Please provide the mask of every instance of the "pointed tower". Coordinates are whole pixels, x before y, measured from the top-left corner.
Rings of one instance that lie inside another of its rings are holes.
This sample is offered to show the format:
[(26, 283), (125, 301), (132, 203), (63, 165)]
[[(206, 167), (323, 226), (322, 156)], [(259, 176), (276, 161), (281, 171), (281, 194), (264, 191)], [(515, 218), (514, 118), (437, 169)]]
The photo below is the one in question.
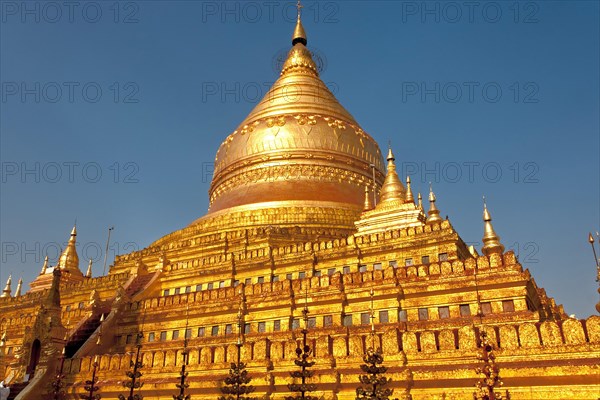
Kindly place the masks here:
[[(388, 151), (387, 162), (387, 173), (383, 184), (381, 188), (381, 195), (380, 200), (375, 207), (370, 210), (365, 210), (361, 215), (360, 219), (354, 222), (359, 234), (367, 234), (406, 227), (414, 227), (424, 225), (426, 218), (423, 212), (416, 207), (414, 203), (414, 199), (410, 187), (410, 177), (408, 181), (409, 192), (406, 191), (396, 171), (395, 157), (391, 148)], [(407, 199), (413, 199), (408, 202)]]
[(487, 207), (484, 197), (484, 209), (483, 213), (484, 229), (483, 244), (482, 250), (483, 254), (488, 255), (496, 253), (502, 254), (504, 250), (504, 246), (500, 242), (500, 237), (496, 233), (491, 223), (492, 219)]
[(419, 191), (418, 196), (418, 201), (417, 208), (423, 212), (424, 212), (423, 201), (421, 193)]
[(411, 185), (411, 181), (410, 176), (407, 176), (406, 181), (406, 195), (405, 202), (414, 204), (414, 197), (412, 191)]
[(59, 258), (57, 266), (63, 272), (74, 274), (81, 274), (81, 271), (79, 269), (79, 259), (76, 248), (76, 239), (77, 233), (76, 226), (74, 226), (71, 232), (69, 241), (66, 247), (63, 251)]
[(85, 277), (87, 278), (91, 278), (92, 276), (92, 266), (93, 262), (91, 258), (90, 259), (88, 265), (88, 266)]
[(0, 297), (4, 298), (5, 297), (11, 297), (12, 292), (11, 285), (12, 281), (12, 277), (10, 274), (7, 280), (6, 285)]
[(428, 213), (427, 221), (428, 223), (433, 222), (441, 222), (442, 220), (443, 219), (439, 216), (440, 212), (437, 208), (435, 202), (436, 204), (436, 197), (432, 189), (431, 182), (430, 185), (430, 190), (429, 197), (430, 207)]
[(79, 259), (76, 248), (76, 241), (77, 233), (76, 226), (74, 226), (71, 232), (69, 240), (66, 247), (61, 253), (58, 260), (57, 265), (53, 267), (49, 267), (48, 262), (48, 258), (46, 255), (42, 270), (37, 278), (30, 283), (30, 292), (34, 292), (50, 288), (53, 280), (53, 271), (58, 269), (61, 272), (60, 277), (61, 282), (78, 282), (83, 280), (84, 276), (79, 267)]
[(40, 273), (40, 275), (45, 275), (48, 267), (48, 260), (49, 260), (47, 255), (46, 254), (44, 261), (44, 265), (43, 263), (42, 269)]
[(373, 209), (370, 192), (368, 186), (369, 185), (365, 185), (365, 197), (363, 211), (368, 211), (372, 209)]
[(381, 189), (380, 204), (385, 202), (394, 201), (400, 201), (404, 202), (406, 198), (406, 192), (402, 183), (400, 180), (396, 171), (395, 159), (391, 147), (388, 151), (387, 162), (388, 160), (387, 170), (387, 174)]
[(17, 286), (15, 293), (15, 297), (21, 296), (22, 286), (23, 282), (22, 278), (19, 278)]

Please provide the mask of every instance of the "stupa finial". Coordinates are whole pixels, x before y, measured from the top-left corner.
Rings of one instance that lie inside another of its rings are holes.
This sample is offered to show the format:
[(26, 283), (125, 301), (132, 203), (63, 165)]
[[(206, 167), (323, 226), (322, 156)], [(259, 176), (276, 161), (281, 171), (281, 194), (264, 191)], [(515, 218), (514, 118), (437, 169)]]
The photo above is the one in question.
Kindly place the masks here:
[(299, 43), (303, 44), (305, 47), (307, 44), (307, 37), (301, 21), (301, 10), (303, 7), (301, 4), (300, 0), (298, 0), (296, 5), (297, 9), (297, 21), (295, 29), (293, 34), (292, 43), (293, 46)]

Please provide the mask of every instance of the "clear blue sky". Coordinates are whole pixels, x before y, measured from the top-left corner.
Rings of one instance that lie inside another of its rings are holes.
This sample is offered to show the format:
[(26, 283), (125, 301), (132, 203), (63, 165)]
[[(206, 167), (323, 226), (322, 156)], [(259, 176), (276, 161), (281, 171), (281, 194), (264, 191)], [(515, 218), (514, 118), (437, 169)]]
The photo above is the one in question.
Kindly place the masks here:
[[(10, 273), (29, 282), (39, 273), (45, 251), (55, 263), (57, 247), (64, 244), (77, 217), (82, 271), (89, 257), (95, 258), (94, 275), (101, 275), (107, 227), (115, 225), (110, 255), (144, 247), (161, 236), (183, 227), (206, 212), (213, 157), (221, 141), (232, 132), (276, 78), (277, 57), (289, 48), (295, 10), (292, 2), (108, 1), (82, 2), (72, 8), (60, 2), (1, 1), (1, 96), (1, 285)], [(471, 8), (468, 2), (354, 1), (305, 2), (303, 19), (311, 47), (323, 61), (323, 80), (329, 83), (342, 103), (384, 149), (390, 139), (401, 169), (412, 174), (414, 188), (424, 191), (432, 180), (442, 214), (448, 216), (466, 242), (482, 241), (482, 195), (486, 194), (496, 229), (507, 248), (515, 248), (537, 282), (569, 312), (584, 318), (595, 313), (596, 294), (595, 268), (586, 233), (600, 230), (599, 125), (599, 9), (597, 1), (479, 2)]]

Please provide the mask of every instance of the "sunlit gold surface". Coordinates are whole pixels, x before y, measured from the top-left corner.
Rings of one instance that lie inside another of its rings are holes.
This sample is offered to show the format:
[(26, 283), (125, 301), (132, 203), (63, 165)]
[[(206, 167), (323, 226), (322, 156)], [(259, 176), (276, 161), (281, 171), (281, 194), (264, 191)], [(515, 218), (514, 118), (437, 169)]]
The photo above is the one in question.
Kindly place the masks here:
[[(377, 186), (382, 185), (384, 172), (381, 153), (377, 144), (341, 105), (320, 78), (315, 62), (302, 41), (296, 41), (283, 65), (280, 77), (262, 100), (232, 134), (227, 137), (216, 153), (214, 175), (210, 190), (210, 214), (238, 206), (278, 201), (341, 202), (345, 208), (350, 203), (359, 213), (363, 206), (363, 189), (365, 185), (373, 186), (371, 164), (375, 165)], [(293, 39), (307, 38), (299, 20)]]
[[(415, 206), (408, 180), (406, 190), (395, 171), (395, 160), (390, 150), (386, 179), (378, 146), (324, 88), (303, 41), (296, 41), (271, 99), (265, 99), (221, 146), (216, 157), (210, 212), (185, 228), (162, 237), (145, 249), (117, 257), (105, 277), (83, 277), (79, 268), (75, 232), (53, 269), (47, 261), (27, 294), (11, 297), (10, 281), (0, 302), (0, 378), (12, 385), (24, 381), (36, 339), (41, 342), (41, 358), (33, 377), (18, 399), (45, 400), (66, 339), (71, 344), (84, 334), (82, 342), (68, 351), (63, 370), (67, 399), (78, 399), (97, 362), (98, 393), (106, 400), (127, 392), (123, 386), (136, 351), (135, 335), (143, 331), (141, 393), (145, 399), (173, 399), (180, 373), (186, 328), (192, 329), (186, 352), (189, 392), (194, 400), (215, 399), (242, 342), (241, 354), (259, 398), (278, 400), (287, 396), (300, 330), (294, 330), (294, 319), (301, 319), (305, 298), (315, 325), (309, 329), (308, 341), (314, 351), (316, 395), (326, 400), (354, 399), (363, 356), (369, 346), (381, 347), (395, 399), (472, 399), (477, 377), (478, 336), (483, 328), (496, 348), (496, 363), (512, 399), (594, 399), (600, 397), (600, 316), (579, 320), (570, 317), (537, 284), (511, 251), (505, 253), (485, 207), (483, 256), (467, 246), (447, 219), (441, 219), (432, 190), (428, 215), (423, 210), (421, 193)], [(298, 102), (290, 103), (276, 92), (286, 83), (295, 83), (304, 88)], [(370, 164), (376, 164), (376, 189), (381, 188), (381, 197), (375, 206), (369, 201), (373, 188)], [(234, 327), (241, 303), (245, 305), (241, 318), (250, 327), (240, 338)], [(305, 32), (297, 27), (293, 39), (306, 39)]]

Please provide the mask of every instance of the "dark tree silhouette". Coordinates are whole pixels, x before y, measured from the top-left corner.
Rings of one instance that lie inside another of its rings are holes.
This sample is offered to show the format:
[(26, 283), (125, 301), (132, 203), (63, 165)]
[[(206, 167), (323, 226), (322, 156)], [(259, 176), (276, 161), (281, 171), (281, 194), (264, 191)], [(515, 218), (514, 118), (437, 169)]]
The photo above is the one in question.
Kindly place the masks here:
[(476, 385), (477, 389), (473, 394), (473, 400), (510, 400), (510, 396), (507, 390), (504, 396), (496, 391), (498, 389), (503, 385), (499, 375), (499, 369), (495, 362), (495, 357), (494, 348), (485, 330), (481, 329), (480, 334), (480, 347), (481, 351), (478, 355), (478, 359), (482, 361), (483, 365), (476, 368), (476, 373), (483, 375)]
[(241, 351), (243, 344), (242, 332), (244, 303), (243, 291), (239, 291), (241, 297), (237, 320), (238, 337), (236, 345), (237, 353), (236, 363), (231, 363), (229, 374), (224, 380), (224, 386), (220, 389), (224, 396), (219, 396), (219, 400), (257, 400), (257, 398), (248, 396), (251, 393), (255, 391), (255, 388), (249, 384), (251, 380), (246, 369), (246, 364), (241, 361)]
[(383, 357), (380, 349), (375, 350), (375, 341), (376, 335), (374, 322), (375, 318), (373, 303), (374, 292), (371, 288), (370, 295), (371, 301), (370, 310), (371, 332), (370, 336), (371, 344), (363, 358), (365, 363), (360, 366), (364, 374), (359, 376), (359, 380), (362, 385), (356, 389), (356, 400), (388, 400), (394, 390), (385, 387), (391, 380), (383, 375), (387, 372), (387, 367), (383, 366)]
[(316, 390), (316, 385), (307, 382), (308, 379), (312, 377), (314, 373), (309, 369), (316, 363), (313, 361), (309, 361), (312, 351), (307, 342), (308, 326), (308, 315), (309, 313), (307, 305), (307, 292), (305, 298), (305, 305), (302, 312), (303, 316), (304, 326), (301, 332), (303, 337), (301, 346), (298, 346), (296, 350), (297, 358), (294, 362), (296, 365), (300, 367), (300, 371), (294, 371), (289, 374), (296, 382), (296, 379), (300, 379), (300, 383), (293, 383), (288, 385), (289, 390), (298, 394), (295, 396), (286, 396), (284, 400), (318, 400), (318, 397), (306, 394)]

